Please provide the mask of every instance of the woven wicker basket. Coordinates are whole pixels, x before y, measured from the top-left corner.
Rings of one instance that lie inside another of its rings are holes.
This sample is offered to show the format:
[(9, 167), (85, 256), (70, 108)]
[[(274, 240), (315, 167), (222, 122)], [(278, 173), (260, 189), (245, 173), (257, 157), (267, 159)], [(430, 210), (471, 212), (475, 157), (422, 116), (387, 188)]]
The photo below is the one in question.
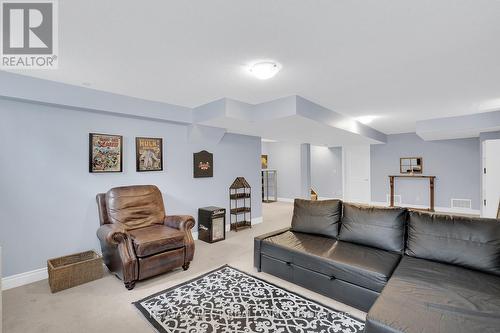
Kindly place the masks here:
[(49, 281), (50, 288), (53, 293), (104, 277), (103, 276), (103, 262), (102, 257), (98, 255), (95, 251), (88, 251), (80, 253), (74, 254), (57, 258), (50, 259), (47, 261)]

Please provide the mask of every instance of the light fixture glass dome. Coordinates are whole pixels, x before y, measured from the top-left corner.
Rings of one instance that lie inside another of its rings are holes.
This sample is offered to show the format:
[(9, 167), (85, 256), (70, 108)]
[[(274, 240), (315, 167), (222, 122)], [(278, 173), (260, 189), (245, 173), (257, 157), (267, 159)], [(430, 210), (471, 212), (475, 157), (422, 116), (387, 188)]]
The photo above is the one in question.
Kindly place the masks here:
[(256, 63), (251, 66), (250, 66), (249, 70), (255, 77), (259, 79), (264, 80), (274, 77), (280, 70), (281, 69), (281, 65), (277, 63), (268, 61), (264, 62), (260, 62)]

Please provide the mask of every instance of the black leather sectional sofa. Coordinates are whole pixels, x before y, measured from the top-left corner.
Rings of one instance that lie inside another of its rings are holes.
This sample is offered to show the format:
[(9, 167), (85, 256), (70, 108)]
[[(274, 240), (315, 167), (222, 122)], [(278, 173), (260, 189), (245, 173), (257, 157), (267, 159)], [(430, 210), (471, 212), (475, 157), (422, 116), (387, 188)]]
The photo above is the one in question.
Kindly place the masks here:
[(403, 208), (368, 207), (345, 203), (338, 200), (314, 201), (296, 199), (291, 227), (256, 237), (254, 241), (254, 263), (257, 269), (274, 275), (333, 298), (367, 312), (365, 333), (399, 332), (412, 333), (500, 332), (500, 221), (495, 219), (472, 218), (434, 214), (408, 210)]

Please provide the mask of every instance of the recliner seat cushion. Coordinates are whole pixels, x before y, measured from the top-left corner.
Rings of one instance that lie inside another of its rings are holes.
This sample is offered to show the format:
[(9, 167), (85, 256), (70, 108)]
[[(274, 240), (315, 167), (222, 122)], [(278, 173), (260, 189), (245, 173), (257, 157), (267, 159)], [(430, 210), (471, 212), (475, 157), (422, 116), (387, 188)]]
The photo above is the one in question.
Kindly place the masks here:
[(294, 205), (293, 216), (291, 226), (292, 230), (294, 231), (306, 233), (323, 235), (332, 238), (336, 238), (338, 235), (339, 225), (342, 213), (342, 201), (338, 200), (329, 200), (315, 201), (299, 199), (294, 199)]
[(155, 225), (139, 229), (135, 229), (128, 232), (132, 239), (135, 251), (138, 257), (145, 257), (169, 250), (179, 248), (184, 246), (184, 232), (176, 229), (161, 225)]
[(344, 203), (342, 220), (339, 239), (345, 241), (373, 247), (388, 251), (403, 252), (405, 243), (405, 228), (407, 217), (407, 210), (403, 208), (373, 207), (350, 204)]
[(379, 297), (368, 313), (366, 322), (365, 333), (445, 333), (500, 332), (500, 277), (456, 266), (405, 256), (397, 268)]
[(261, 253), (268, 256), (329, 276), (369, 289), (378, 292), (382, 290), (392, 273), (401, 258), (399, 254), (354, 244), (334, 240), (330, 238), (308, 234), (289, 231), (263, 240), (261, 246)]
[(106, 194), (106, 202), (108, 217), (111, 223), (120, 223), (125, 229), (130, 230), (144, 227), (156, 224), (163, 224), (165, 217), (165, 212), (164, 205), (161, 193), (157, 187), (152, 185), (146, 185), (142, 186), (133, 186), (117, 187), (110, 190)]
[(422, 258), (457, 265), (490, 273), (500, 275), (500, 221), (495, 219), (476, 218), (442, 215), (412, 211), (410, 214), (406, 254), (413, 257)]

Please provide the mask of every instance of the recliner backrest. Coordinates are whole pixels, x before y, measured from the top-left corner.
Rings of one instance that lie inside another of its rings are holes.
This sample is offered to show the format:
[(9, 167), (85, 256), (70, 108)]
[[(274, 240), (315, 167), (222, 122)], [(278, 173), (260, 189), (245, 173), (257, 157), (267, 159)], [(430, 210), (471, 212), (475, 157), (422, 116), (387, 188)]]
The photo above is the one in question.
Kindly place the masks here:
[(157, 224), (163, 224), (165, 217), (165, 210), (162, 196), (160, 191), (155, 185), (138, 185), (134, 186), (117, 187), (108, 191), (105, 196), (107, 215), (110, 223), (120, 223), (125, 229), (129, 230), (141, 228)]
[(104, 193), (98, 193), (96, 196), (96, 200), (97, 202), (100, 225), (108, 224), (112, 223), (109, 220), (107, 212), (106, 203), (106, 194)]
[(406, 255), (460, 266), (500, 275), (500, 221), (495, 219), (477, 218), (433, 214), (424, 212), (411, 211), (408, 226), (408, 235)]

